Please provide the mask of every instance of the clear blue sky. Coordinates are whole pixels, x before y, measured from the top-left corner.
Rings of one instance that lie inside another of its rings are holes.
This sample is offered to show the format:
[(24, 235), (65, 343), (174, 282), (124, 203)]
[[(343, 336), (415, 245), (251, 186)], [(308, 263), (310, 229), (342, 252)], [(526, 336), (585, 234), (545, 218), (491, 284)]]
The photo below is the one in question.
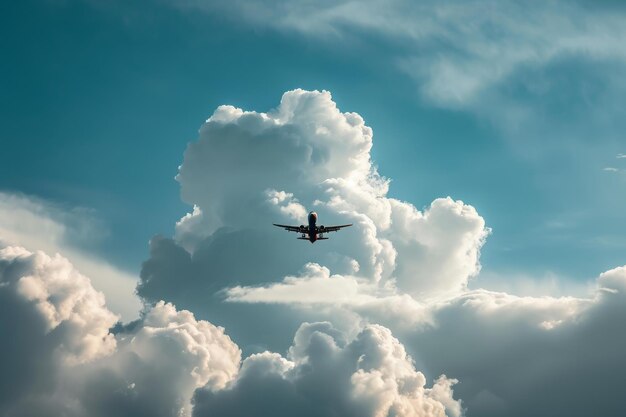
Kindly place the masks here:
[[(49, 199), (61, 205), (92, 208), (111, 232), (98, 249), (116, 264), (136, 272), (147, 255), (147, 240), (156, 233), (172, 235), (174, 221), (190, 209), (180, 201), (175, 175), (187, 142), (196, 140), (198, 128), (220, 103), (264, 112), (275, 106), (284, 91), (295, 88), (330, 90), (341, 110), (358, 112), (374, 130), (374, 157), (381, 174), (392, 179), (390, 195), (423, 207), (437, 197), (450, 195), (476, 207), (493, 231), (482, 251), (483, 273), (513, 273), (540, 278), (550, 273), (574, 280), (586, 280), (623, 262), (626, 251), (626, 159), (617, 155), (626, 152), (623, 52), (590, 35), (588, 48), (530, 51), (531, 58), (516, 57), (516, 49), (538, 40), (522, 38), (523, 30), (501, 33), (502, 28), (483, 28), (480, 40), (503, 41), (499, 54), (492, 55), (476, 46), (454, 43), (455, 36), (435, 36), (414, 41), (377, 27), (373, 29), (348, 21), (328, 36), (314, 28), (264, 23), (231, 9), (176, 8), (167, 2), (26, 1), (4, 3), (0, 17), (0, 142), (0, 189)], [(437, 60), (462, 64), (452, 95), (439, 84)], [(309, 24), (329, 30), (314, 16)], [(607, 2), (605, 11), (619, 6)]]

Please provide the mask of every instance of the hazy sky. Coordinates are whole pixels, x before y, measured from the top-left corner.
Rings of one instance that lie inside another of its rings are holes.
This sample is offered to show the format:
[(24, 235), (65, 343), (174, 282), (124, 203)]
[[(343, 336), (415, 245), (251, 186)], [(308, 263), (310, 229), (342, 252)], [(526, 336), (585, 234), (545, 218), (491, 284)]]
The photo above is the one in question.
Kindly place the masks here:
[[(613, 1), (332, 1), (68, 0), (22, 1), (0, 6), (0, 284), (0, 297), (4, 319), (0, 324), (1, 338), (13, 340), (0, 364), (16, 373), (0, 382), (0, 415), (150, 415), (245, 416), (257, 409), (257, 415), (367, 416), (616, 415), (626, 364), (623, 333), (626, 248), (626, 8)], [(273, 222), (303, 224), (309, 210), (317, 210), (323, 223), (353, 222), (355, 226), (313, 246), (271, 226)]]

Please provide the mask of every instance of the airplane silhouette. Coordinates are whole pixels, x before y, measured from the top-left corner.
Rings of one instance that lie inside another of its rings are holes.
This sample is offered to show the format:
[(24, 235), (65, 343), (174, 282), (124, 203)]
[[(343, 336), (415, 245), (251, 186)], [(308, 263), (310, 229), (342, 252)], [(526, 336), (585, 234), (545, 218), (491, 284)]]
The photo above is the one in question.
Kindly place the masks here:
[(342, 228), (352, 226), (352, 224), (333, 226), (316, 226), (318, 214), (312, 211), (308, 215), (308, 226), (302, 225), (298, 226), (294, 226), (277, 224), (273, 224), (274, 226), (281, 227), (288, 231), (299, 233), (301, 233), (301, 237), (298, 237), (299, 240), (308, 240), (312, 243), (318, 240), (325, 240), (329, 238), (323, 237), (325, 233), (338, 231)]

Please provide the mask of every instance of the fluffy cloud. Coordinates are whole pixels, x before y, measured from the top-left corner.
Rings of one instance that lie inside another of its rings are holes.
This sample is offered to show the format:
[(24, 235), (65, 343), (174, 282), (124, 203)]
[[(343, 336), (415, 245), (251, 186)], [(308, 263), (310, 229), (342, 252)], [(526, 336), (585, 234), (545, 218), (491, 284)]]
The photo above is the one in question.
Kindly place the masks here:
[[(182, 198), (195, 208), (177, 223), (175, 239), (157, 237), (151, 241), (151, 257), (144, 263), (137, 292), (146, 301), (152, 303), (165, 299), (228, 328), (236, 341), (248, 352), (258, 350), (252, 345), (278, 350), (286, 348), (293, 333), (303, 319), (318, 320), (326, 318), (333, 306), (346, 308), (336, 314), (353, 315), (353, 310), (387, 324), (390, 319), (381, 312), (390, 313), (401, 323), (414, 323), (425, 320), (421, 306), (413, 299), (424, 300), (459, 293), (479, 270), (480, 249), (488, 232), (484, 221), (470, 205), (449, 198), (437, 199), (425, 211), (419, 211), (411, 204), (387, 197), (389, 182), (379, 175), (371, 159), (372, 131), (358, 114), (340, 112), (328, 92), (293, 90), (284, 94), (278, 107), (266, 113), (246, 111), (230, 106), (220, 106), (201, 128), (198, 141), (188, 145), (178, 176)], [(272, 223), (303, 224), (308, 210), (317, 210), (321, 224), (354, 223), (354, 227), (347, 229), (327, 240), (311, 245), (272, 227)], [(300, 304), (301, 310), (286, 316), (280, 303)], [(327, 305), (318, 314), (310, 315), (306, 307), (321, 302)], [(267, 316), (268, 320), (257, 323), (258, 316)], [(305, 265), (317, 265), (315, 272)], [(239, 304), (225, 303), (225, 297)]]
[[(329, 323), (302, 324), (286, 357), (268, 352), (249, 356), (240, 367), (241, 351), (222, 329), (204, 320), (197, 320), (191, 312), (177, 309), (171, 304), (160, 301), (145, 311), (140, 320), (110, 330), (117, 318), (105, 307), (103, 295), (95, 291), (87, 278), (76, 271), (70, 263), (59, 255), (52, 258), (41, 252), (32, 253), (20, 247), (6, 247), (0, 250), (0, 297), (4, 314), (0, 320), (3, 376), (0, 380), (0, 409), (4, 415), (133, 416), (190, 416), (195, 391), (193, 415), (244, 415), (254, 407), (255, 412), (269, 413), (276, 410), (289, 414), (378, 416), (392, 414), (400, 416), (461, 416), (461, 403), (454, 398), (452, 388), (456, 380), (440, 376), (430, 388), (400, 342), (392, 336), (390, 330), (378, 325), (368, 325), (351, 333), (340, 332)], [(308, 270), (321, 269), (311, 265)]]
[(106, 359), (77, 370), (71, 375), (72, 391), (67, 395), (80, 401), (81, 415), (94, 416), (122, 415), (127, 416), (187, 416), (191, 414), (191, 397), (196, 389), (202, 387), (209, 390), (223, 389), (238, 373), (241, 356), (238, 346), (224, 333), (224, 329), (205, 321), (198, 320), (188, 311), (177, 311), (173, 305), (160, 302), (147, 312), (141, 322), (129, 329), (124, 329), (116, 335), (118, 347), (115, 353)]
[(453, 398), (452, 386), (457, 382), (442, 375), (430, 388), (426, 388), (426, 380), (423, 374), (415, 369), (412, 361), (399, 341), (393, 337), (388, 329), (378, 325), (369, 325), (359, 332), (353, 340), (346, 340), (346, 336), (332, 327), (329, 322), (304, 323), (297, 332), (287, 358), (268, 352), (252, 355), (244, 361), (239, 376), (232, 386), (222, 391), (199, 390), (195, 395), (194, 416), (247, 416), (252, 414), (282, 416), (300, 415), (311, 416), (383, 416), (390, 415), (410, 417), (442, 416), (459, 417), (462, 412), (461, 403)]
[(105, 308), (103, 295), (92, 288), (88, 279), (75, 271), (68, 261), (59, 256), (50, 257), (41, 252), (33, 253), (19, 247), (5, 247), (0, 250), (0, 338), (2, 342), (0, 358), (0, 367), (3, 371), (0, 380), (0, 410), (4, 410), (10, 401), (18, 401), (31, 393), (52, 388), (59, 367), (87, 362), (109, 354), (115, 349), (115, 340), (108, 330), (118, 318)]
[[(318, 244), (314, 252), (304, 255), (296, 245), (282, 245), (277, 249), (284, 258), (300, 260), (300, 266), (311, 260), (331, 268), (335, 272), (354, 273), (373, 282), (396, 280), (400, 288), (417, 296), (462, 290), (470, 277), (478, 272), (479, 250), (487, 233), (484, 221), (471, 206), (449, 198), (436, 200), (423, 214), (410, 204), (386, 197), (389, 183), (379, 175), (371, 160), (372, 132), (357, 113), (340, 113), (328, 92), (294, 90), (284, 94), (279, 107), (268, 113), (244, 111), (230, 106), (220, 106), (201, 128), (199, 141), (189, 145), (177, 177), (183, 199), (194, 206), (194, 210), (177, 224), (178, 243), (193, 252), (203, 249), (198, 242), (216, 235), (218, 230), (245, 229), (268, 230), (273, 220), (305, 222), (305, 207), (319, 211), (321, 222), (353, 222), (357, 226), (343, 233), (339, 242), (335, 239)], [(230, 282), (246, 279), (232, 274)], [(285, 275), (279, 268), (273, 279)], [(425, 268), (425, 258), (434, 260)], [(243, 252), (242, 256), (252, 256), (256, 254)]]
[(51, 257), (41, 252), (32, 252), (20, 247), (5, 247), (0, 250), (0, 337), (2, 341), (0, 365), (3, 371), (0, 381), (0, 414), (9, 416), (32, 415), (104, 416), (109, 415), (134, 416), (181, 416), (190, 414), (190, 400), (196, 388), (222, 389), (235, 377), (239, 369), (241, 351), (220, 328), (205, 321), (197, 321), (189, 311), (177, 311), (171, 304), (159, 303), (145, 312), (141, 320), (118, 329), (115, 335), (109, 331), (118, 318), (106, 308), (104, 296), (91, 286), (90, 280), (75, 270), (68, 260), (58, 255)]
[(105, 307), (103, 294), (94, 290), (88, 278), (78, 273), (66, 259), (58, 255), (51, 257), (42, 252), (32, 253), (21, 247), (5, 247), (0, 250), (0, 289), (9, 304), (28, 305), (35, 312), (44, 332), (42, 336), (57, 332), (58, 352), (63, 359), (73, 363), (82, 363), (110, 353), (115, 347), (115, 341), (108, 329), (117, 321), (117, 317)]

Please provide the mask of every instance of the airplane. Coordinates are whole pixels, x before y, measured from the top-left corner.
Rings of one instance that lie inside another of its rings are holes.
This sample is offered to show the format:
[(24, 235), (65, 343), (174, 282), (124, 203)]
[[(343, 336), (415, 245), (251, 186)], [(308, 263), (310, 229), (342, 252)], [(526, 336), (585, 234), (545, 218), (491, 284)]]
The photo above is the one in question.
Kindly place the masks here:
[(312, 243), (318, 240), (325, 240), (329, 239), (323, 236), (325, 233), (338, 231), (342, 228), (352, 226), (352, 224), (333, 226), (316, 226), (317, 218), (317, 213), (311, 211), (308, 215), (308, 226), (303, 225), (297, 226), (293, 226), (277, 224), (273, 224), (274, 226), (281, 227), (288, 231), (301, 233), (301, 237), (296, 238), (300, 240), (308, 240)]

